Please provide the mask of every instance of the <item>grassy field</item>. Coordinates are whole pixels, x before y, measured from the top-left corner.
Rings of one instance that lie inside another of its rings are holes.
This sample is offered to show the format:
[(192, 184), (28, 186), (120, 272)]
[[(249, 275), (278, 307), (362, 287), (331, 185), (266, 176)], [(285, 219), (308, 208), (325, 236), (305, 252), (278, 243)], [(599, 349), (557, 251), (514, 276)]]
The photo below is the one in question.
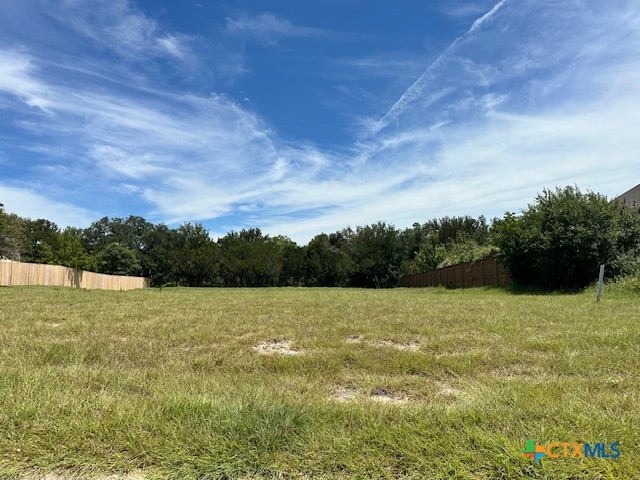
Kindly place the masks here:
[[(448, 291), (437, 289), (355, 290), (347, 289), (162, 289), (126, 292), (88, 291), (58, 288), (16, 287), (0, 289), (0, 477), (22, 479), (53, 472), (65, 479), (75, 475), (102, 478), (111, 473), (134, 478), (399, 478), (471, 479), (564, 478), (579, 479), (640, 478), (640, 297), (607, 291), (603, 304), (595, 305), (592, 292), (575, 295), (525, 295), (494, 289)], [(543, 459), (536, 465), (522, 454), (527, 438), (541, 445), (553, 442), (621, 442), (619, 459)]]

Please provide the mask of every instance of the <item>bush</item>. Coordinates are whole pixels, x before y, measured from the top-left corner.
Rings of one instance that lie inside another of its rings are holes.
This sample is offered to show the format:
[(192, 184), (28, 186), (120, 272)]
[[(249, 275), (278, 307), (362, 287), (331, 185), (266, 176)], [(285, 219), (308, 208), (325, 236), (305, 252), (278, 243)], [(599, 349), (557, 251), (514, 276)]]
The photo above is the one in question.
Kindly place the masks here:
[(25, 231), (23, 221), (17, 215), (5, 213), (3, 208), (0, 205), (0, 258), (5, 258), (13, 260), (20, 260), (20, 249), (25, 237)]
[(640, 276), (629, 276), (625, 277), (620, 277), (613, 285), (614, 290), (616, 290), (631, 293), (640, 294)]
[(548, 289), (576, 289), (585, 287), (597, 277), (599, 265), (603, 263), (608, 266), (607, 276), (619, 274), (623, 269), (634, 269), (634, 249), (640, 241), (640, 214), (628, 207), (617, 202), (610, 202), (604, 196), (591, 192), (584, 194), (576, 187), (565, 187), (554, 191), (546, 190), (519, 216), (508, 212), (504, 219), (495, 221), (492, 231), (493, 240), (503, 253), (503, 258), (515, 282), (522, 285), (536, 286)]
[(98, 254), (99, 269), (101, 273), (117, 275), (140, 275), (140, 264), (136, 252), (117, 243), (112, 243), (107, 245), (105, 249)]
[(631, 276), (640, 277), (640, 247), (621, 254), (612, 262), (611, 271), (618, 277), (627, 277)]

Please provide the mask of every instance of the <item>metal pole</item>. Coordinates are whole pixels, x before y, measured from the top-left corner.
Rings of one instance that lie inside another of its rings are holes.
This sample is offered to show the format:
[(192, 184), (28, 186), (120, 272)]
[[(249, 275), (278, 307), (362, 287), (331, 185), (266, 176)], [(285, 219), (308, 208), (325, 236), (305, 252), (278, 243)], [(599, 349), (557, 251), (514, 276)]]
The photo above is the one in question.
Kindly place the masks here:
[(597, 292), (596, 303), (600, 303), (602, 295), (602, 291), (604, 274), (605, 265), (603, 263), (601, 266), (600, 264), (599, 278), (598, 283)]

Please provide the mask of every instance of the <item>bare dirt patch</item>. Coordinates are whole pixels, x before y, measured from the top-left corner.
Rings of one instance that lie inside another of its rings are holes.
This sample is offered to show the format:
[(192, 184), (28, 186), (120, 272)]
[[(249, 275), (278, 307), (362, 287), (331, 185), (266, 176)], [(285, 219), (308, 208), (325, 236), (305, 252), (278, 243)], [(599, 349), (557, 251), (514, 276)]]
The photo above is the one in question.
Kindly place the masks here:
[(371, 394), (369, 398), (372, 400), (377, 401), (382, 403), (395, 404), (405, 404), (409, 402), (409, 397), (404, 394), (394, 393), (382, 388), (376, 388)]
[(450, 398), (458, 398), (462, 396), (462, 392), (458, 389), (448, 383), (438, 383), (439, 391), (440, 395)]
[(490, 374), (492, 377), (510, 380), (546, 381), (549, 380), (550, 376), (548, 372), (546, 372), (540, 367), (536, 365), (529, 365), (514, 364), (510, 365), (501, 366), (491, 369)]
[(98, 480), (146, 480), (146, 475), (141, 471), (137, 471), (135, 472), (130, 472), (126, 474), (122, 475), (114, 475), (104, 476)]
[(361, 343), (363, 340), (365, 338), (360, 335), (350, 335), (345, 338), (345, 342), (348, 343), (354, 344), (355, 343)]
[(392, 348), (403, 351), (420, 351), (420, 344), (417, 342), (398, 342), (390, 340), (381, 340), (383, 341), (373, 342), (371, 345), (375, 346)]
[(48, 474), (31, 473), (21, 476), (19, 480), (144, 480), (148, 477), (141, 471), (133, 471), (125, 474), (91, 475), (86, 475), (58, 473), (46, 473)]
[(291, 341), (280, 339), (273, 339), (261, 343), (253, 348), (258, 354), (265, 355), (280, 355), (289, 356), (298, 355), (302, 353), (302, 352), (298, 350), (293, 350)]
[(487, 349), (473, 348), (471, 347), (466, 349), (459, 349), (444, 351), (439, 352), (434, 354), (434, 357), (438, 359), (445, 358), (455, 358), (473, 356), (482, 356), (487, 355)]
[(376, 347), (385, 347), (392, 348), (403, 351), (419, 351), (421, 346), (419, 342), (402, 342), (391, 340), (369, 341), (367, 342), (363, 336), (359, 335), (350, 335), (345, 338), (345, 342), (350, 344), (354, 344), (365, 343), (368, 345)]
[(357, 387), (349, 386), (340, 386), (331, 394), (331, 399), (341, 402), (353, 401), (357, 399), (358, 391)]

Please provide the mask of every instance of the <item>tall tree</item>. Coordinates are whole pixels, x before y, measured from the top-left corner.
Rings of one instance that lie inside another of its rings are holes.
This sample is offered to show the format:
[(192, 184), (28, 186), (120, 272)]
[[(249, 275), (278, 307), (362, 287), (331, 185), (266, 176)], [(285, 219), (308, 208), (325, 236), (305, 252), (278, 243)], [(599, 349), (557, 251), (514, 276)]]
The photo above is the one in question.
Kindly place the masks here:
[(333, 244), (329, 235), (323, 234), (318, 235), (311, 240), (306, 248), (306, 261), (307, 265), (306, 274), (306, 286), (346, 286), (349, 281), (353, 266), (353, 264), (347, 252), (347, 242), (343, 233), (333, 234)]
[(0, 208), (0, 258), (5, 258), (13, 260), (20, 260), (21, 250), (25, 236), (24, 225), (22, 219), (14, 214), (7, 214), (2, 206)]
[(44, 219), (30, 220), (24, 220), (24, 230), (25, 232), (22, 253), (22, 260), (27, 262), (44, 263), (55, 263), (57, 258), (57, 253), (60, 248), (61, 233), (59, 228), (54, 222)]
[(569, 289), (582, 288), (596, 278), (600, 264), (615, 265), (616, 259), (640, 244), (640, 216), (638, 212), (617, 202), (609, 202), (604, 196), (591, 192), (583, 193), (576, 187), (569, 186), (562, 189), (544, 190), (520, 216), (508, 212), (503, 219), (495, 222), (492, 231), (495, 242), (503, 253), (505, 261), (515, 281), (519, 283), (551, 289)]
[(379, 288), (384, 287), (392, 287), (396, 285), (401, 274), (400, 269), (402, 258), (398, 231), (392, 225), (388, 225), (384, 222), (379, 222), (369, 226), (358, 227), (351, 241), (352, 249), (352, 257), (354, 264), (354, 270), (352, 274), (352, 284), (356, 286), (373, 287)]
[(218, 246), (211, 239), (208, 231), (200, 224), (185, 223), (176, 230), (174, 246), (170, 253), (171, 270), (173, 279), (177, 284), (187, 286), (214, 286), (220, 284), (219, 269), (220, 258)]
[(78, 269), (90, 271), (98, 271), (98, 263), (96, 257), (88, 252), (84, 240), (83, 230), (72, 227), (68, 227), (62, 231), (59, 240), (59, 245), (55, 255), (54, 263)]
[(277, 237), (271, 238), (267, 235), (263, 235), (260, 229), (254, 228), (250, 229), (244, 229), (239, 232), (231, 232), (217, 242), (221, 248), (222, 258), (222, 273), (224, 286), (249, 286), (253, 287), (278, 285), (281, 279), (284, 262), (284, 252), (292, 243), (287, 237)]
[(159, 224), (154, 226), (152, 230), (148, 232), (145, 241), (145, 248), (141, 257), (141, 267), (143, 276), (150, 277), (152, 286), (161, 286), (173, 283), (179, 283), (175, 276), (172, 265), (174, 265), (177, 260), (173, 258), (173, 252), (178, 248), (179, 242), (177, 230), (169, 229), (165, 224)]
[(101, 273), (116, 275), (126, 275), (139, 276), (141, 272), (141, 268), (138, 257), (135, 251), (118, 243), (110, 243), (102, 250), (97, 254), (98, 266)]

